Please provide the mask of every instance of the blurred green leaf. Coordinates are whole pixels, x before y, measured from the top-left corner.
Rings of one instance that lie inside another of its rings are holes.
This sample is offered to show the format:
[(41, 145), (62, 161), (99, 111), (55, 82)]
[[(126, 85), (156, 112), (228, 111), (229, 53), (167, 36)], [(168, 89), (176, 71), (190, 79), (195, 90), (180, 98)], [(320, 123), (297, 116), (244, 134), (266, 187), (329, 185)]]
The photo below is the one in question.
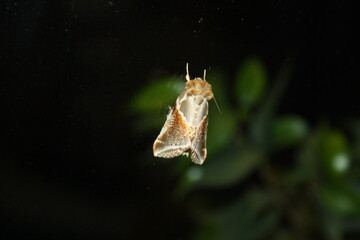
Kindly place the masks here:
[[(360, 119), (352, 118), (345, 122), (346, 126), (345, 127), (348, 133), (349, 132), (350, 134), (351, 139), (352, 137), (352, 142), (353, 146), (352, 151), (352, 155), (354, 159), (360, 159)], [(360, 161), (357, 162), (354, 162), (354, 163), (359, 165), (360, 168)]]
[(321, 140), (321, 144), (320, 149), (323, 166), (326, 171), (328, 175), (334, 177), (343, 175), (349, 168), (350, 162), (349, 149), (347, 141), (343, 133), (339, 131), (335, 130), (326, 130), (323, 134)]
[(209, 75), (208, 80), (212, 86), (213, 91), (220, 108), (222, 112), (220, 114), (213, 99), (209, 104), (209, 121), (207, 137), (207, 142), (208, 156), (211, 156), (225, 146), (232, 138), (236, 132), (236, 121), (235, 116), (231, 110), (229, 105), (227, 96), (225, 90), (224, 79), (223, 75), (218, 72), (212, 72)]
[(236, 125), (236, 121), (235, 117), (231, 112), (227, 111), (223, 111), (222, 114), (214, 112), (209, 117), (208, 131), (207, 138), (207, 142), (208, 156), (215, 154), (218, 150), (226, 146), (227, 143), (231, 140), (235, 133)]
[(333, 240), (339, 240), (343, 239), (342, 237), (344, 228), (343, 225), (343, 221), (336, 215), (328, 211), (327, 211), (322, 214), (322, 227), (326, 237), (326, 239)]
[(310, 132), (304, 141), (304, 143), (300, 146), (295, 155), (296, 162), (294, 167), (290, 170), (285, 173), (287, 179), (284, 181), (289, 188), (293, 188), (299, 183), (303, 183), (312, 179), (316, 179), (318, 174), (319, 160), (318, 162), (319, 156), (318, 158), (319, 140), (320, 136), (319, 131), (314, 132)]
[(236, 78), (236, 86), (235, 88), (236, 92), (236, 96), (241, 106), (247, 108), (251, 107), (262, 99), (266, 85), (267, 80), (267, 76), (265, 68), (262, 62), (258, 59), (250, 59), (244, 62), (240, 68)]
[[(229, 111), (230, 106), (229, 105), (229, 100), (226, 91), (226, 89), (228, 89), (225, 84), (225, 79), (224, 75), (219, 72), (211, 71), (210, 71), (207, 77), (207, 81), (212, 85), (212, 89), (217, 102), (221, 111), (224, 112)], [(215, 100), (211, 100), (210, 105), (210, 113), (213, 114), (218, 114), (219, 112), (215, 104)]]
[(295, 116), (281, 116), (283, 117), (278, 117), (274, 120), (272, 128), (272, 139), (271, 144), (273, 148), (278, 149), (294, 145), (305, 138), (308, 132), (308, 128), (306, 123), (301, 117)]
[(146, 86), (142, 89), (139, 92), (135, 97), (133, 101), (131, 102), (130, 107), (135, 113), (149, 113), (157, 111), (165, 106), (174, 104), (178, 95), (182, 91), (184, 87), (185, 81), (182, 81), (177, 78), (173, 77), (166, 77), (157, 80), (157, 81)]
[[(216, 239), (227, 240), (247, 240), (260, 239), (268, 234), (276, 225), (278, 221), (278, 217), (275, 211), (270, 204), (270, 200), (267, 194), (259, 190), (253, 190), (245, 194), (232, 204), (218, 211), (208, 218), (210, 220), (198, 233), (195, 239), (202, 239), (203, 234), (202, 233), (205, 229), (205, 235), (211, 239), (218, 240)], [(211, 229), (211, 235), (206, 233)]]
[(255, 151), (237, 145), (231, 144), (232, 147), (228, 149), (219, 155), (209, 157), (206, 163), (202, 166), (202, 170), (201, 177), (194, 181), (195, 186), (202, 187), (223, 187), (230, 186), (240, 181), (245, 178), (260, 164), (262, 160), (262, 156)]
[(180, 200), (187, 194), (202, 177), (203, 175), (203, 170), (201, 166), (197, 166), (191, 165), (193, 166), (189, 166), (183, 173), (183, 176), (181, 177), (179, 182), (174, 192), (174, 195), (175, 199)]
[(290, 78), (290, 74), (292, 70), (292, 66), (288, 63), (285, 63), (283, 67), (280, 70), (275, 80), (275, 84), (271, 89), (264, 102), (260, 107), (258, 111), (250, 123), (249, 130), (249, 135), (250, 139), (256, 148), (264, 152), (268, 150), (270, 144), (269, 142), (271, 138), (271, 126), (276, 109), (281, 97)]
[(321, 188), (320, 193), (320, 201), (323, 203), (325, 207), (336, 213), (340, 214), (353, 215), (360, 215), (360, 201), (359, 196), (355, 194), (352, 190), (346, 187), (342, 186), (336, 186), (332, 185), (330, 186), (325, 186)]

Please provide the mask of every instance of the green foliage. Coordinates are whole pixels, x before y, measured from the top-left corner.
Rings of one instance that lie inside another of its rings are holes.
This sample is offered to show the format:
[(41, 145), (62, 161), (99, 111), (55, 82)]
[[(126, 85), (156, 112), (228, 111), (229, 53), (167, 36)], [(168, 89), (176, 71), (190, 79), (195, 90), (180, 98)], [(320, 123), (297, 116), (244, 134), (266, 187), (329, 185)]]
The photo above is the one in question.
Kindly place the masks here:
[(267, 79), (265, 68), (262, 63), (259, 59), (249, 59), (243, 63), (239, 70), (236, 80), (236, 94), (238, 101), (241, 106), (245, 108), (249, 108), (258, 103), (262, 99), (266, 85)]
[(325, 132), (324, 131), (321, 141), (321, 158), (323, 162), (323, 166), (324, 166), (328, 175), (334, 177), (345, 174), (347, 171), (350, 164), (349, 148), (345, 137), (340, 131), (330, 130)]
[[(342, 129), (329, 127), (322, 124), (311, 128), (304, 117), (295, 115), (278, 115), (276, 111), (291, 74), (291, 65), (284, 65), (270, 84), (265, 67), (261, 60), (253, 58), (245, 61), (240, 67), (234, 83), (234, 92), (228, 90), (233, 88), (226, 85), (226, 78), (220, 72), (212, 71), (208, 72), (207, 81), (212, 84), (214, 93), (222, 112), (218, 112), (215, 105), (210, 102), (209, 122), (207, 143), (208, 149), (208, 158), (202, 166), (193, 165), (189, 158), (180, 157), (174, 166), (179, 180), (178, 188), (173, 191), (177, 200), (187, 199), (198, 227), (192, 239), (313, 239), (317, 238), (338, 240), (343, 239), (348, 230), (355, 226), (360, 226), (360, 197), (359, 184), (360, 166), (358, 161), (360, 156), (360, 120), (353, 120)], [(162, 78), (144, 87), (136, 96), (130, 106), (131, 110), (139, 116), (135, 124), (139, 132), (159, 131), (165, 120), (167, 106), (173, 104), (184, 85), (184, 80), (169, 78)], [(193, 198), (193, 193), (197, 194), (198, 198)]]
[(271, 142), (272, 148), (278, 149), (287, 147), (295, 145), (300, 141), (304, 139), (307, 135), (307, 125), (305, 121), (301, 117), (295, 116), (282, 116), (276, 118), (272, 126), (272, 138)]
[(163, 111), (168, 111), (167, 107), (173, 105), (177, 96), (181, 91), (184, 87), (184, 82), (177, 78), (173, 77), (164, 77), (159, 79), (151, 84), (147, 85), (136, 94), (134, 98), (130, 103), (130, 107), (131, 111), (137, 114), (141, 114), (142, 116), (136, 120), (134, 124), (136, 129), (139, 131), (145, 131), (156, 128), (160, 128), (166, 118), (158, 112)]
[[(239, 143), (235, 143), (230, 145), (229, 147), (235, 149), (234, 151), (225, 150), (223, 154), (213, 157), (214, 160), (209, 162), (201, 167), (199, 171), (201, 171), (201, 178), (193, 179), (191, 187), (203, 187), (222, 188), (234, 185), (235, 184), (248, 176), (254, 170), (258, 167), (262, 160), (261, 155), (257, 152), (240, 145)], [(185, 175), (191, 180), (190, 174)], [(191, 171), (191, 167), (190, 169), (187, 171)]]
[(333, 185), (325, 186), (320, 189), (320, 200), (329, 211), (332, 211), (341, 215), (360, 215), (360, 202), (359, 195), (352, 189), (348, 189), (342, 184), (339, 186)]
[[(239, 198), (231, 204), (224, 206), (220, 209), (213, 212), (202, 219), (203, 225), (199, 228), (198, 232), (193, 239), (208, 239), (211, 240), (220, 239), (235, 240), (239, 239), (248, 240), (253, 240), (262, 238), (278, 224), (279, 219), (274, 208), (273, 210), (269, 204), (271, 200), (267, 194), (259, 190), (249, 190), (244, 196)], [(212, 234), (209, 234), (204, 238), (204, 233), (210, 232)], [(212, 229), (209, 231), (209, 227)]]
[(184, 85), (179, 79), (172, 77), (168, 77), (159, 79), (155, 82), (146, 86), (142, 89), (139, 92), (131, 103), (131, 108), (134, 112), (139, 113), (147, 113), (160, 110), (162, 107), (173, 103), (174, 100), (182, 89)]

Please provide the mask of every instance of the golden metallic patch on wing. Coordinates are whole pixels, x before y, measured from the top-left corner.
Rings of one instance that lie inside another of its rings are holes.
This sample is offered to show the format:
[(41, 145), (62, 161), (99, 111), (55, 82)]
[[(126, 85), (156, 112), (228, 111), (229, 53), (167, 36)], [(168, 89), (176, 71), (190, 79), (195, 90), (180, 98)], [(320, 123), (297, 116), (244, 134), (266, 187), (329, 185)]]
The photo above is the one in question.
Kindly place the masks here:
[(183, 115), (179, 111), (175, 106), (169, 114), (167, 119), (161, 132), (158, 137), (154, 143), (153, 148), (154, 156), (158, 157), (171, 158), (181, 155), (185, 151), (190, 148), (191, 143), (190, 141), (189, 132), (190, 130)]
[(208, 121), (208, 117), (207, 114), (199, 126), (195, 131), (195, 133), (193, 137), (193, 139), (191, 139), (192, 144), (191, 147), (191, 157), (193, 162), (200, 165), (205, 161), (207, 154), (206, 145), (207, 129)]

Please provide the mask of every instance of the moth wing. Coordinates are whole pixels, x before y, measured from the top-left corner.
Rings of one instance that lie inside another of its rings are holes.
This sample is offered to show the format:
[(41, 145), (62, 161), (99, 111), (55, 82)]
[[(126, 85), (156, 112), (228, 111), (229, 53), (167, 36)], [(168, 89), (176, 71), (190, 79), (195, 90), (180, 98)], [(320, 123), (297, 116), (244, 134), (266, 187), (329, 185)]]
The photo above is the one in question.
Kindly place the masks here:
[(191, 147), (191, 158), (193, 162), (197, 164), (202, 165), (205, 160), (207, 155), (206, 142), (207, 132), (208, 118), (207, 113), (196, 130), (194, 134), (194, 136)]
[(164, 125), (159, 135), (155, 141), (153, 147), (153, 152), (155, 157), (171, 158), (176, 157), (182, 154), (186, 154), (186, 153), (191, 147), (191, 143), (189, 133), (190, 129), (182, 113), (174, 106), (170, 112)]

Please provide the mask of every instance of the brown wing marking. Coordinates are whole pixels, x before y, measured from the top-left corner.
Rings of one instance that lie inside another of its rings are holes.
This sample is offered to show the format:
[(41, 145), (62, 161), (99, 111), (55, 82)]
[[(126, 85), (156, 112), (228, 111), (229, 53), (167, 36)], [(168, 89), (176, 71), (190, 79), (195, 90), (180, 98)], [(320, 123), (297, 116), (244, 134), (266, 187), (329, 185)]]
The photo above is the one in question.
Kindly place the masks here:
[(185, 120), (184, 116), (179, 111), (176, 107), (173, 107), (159, 135), (155, 141), (153, 147), (153, 152), (155, 157), (171, 158), (176, 157), (184, 153), (190, 149), (191, 143), (189, 133), (190, 129)]
[(191, 152), (191, 157), (193, 162), (197, 164), (202, 165), (206, 158), (207, 153), (206, 146), (207, 129), (208, 121), (208, 116), (206, 115), (195, 132), (194, 137), (192, 141)]

